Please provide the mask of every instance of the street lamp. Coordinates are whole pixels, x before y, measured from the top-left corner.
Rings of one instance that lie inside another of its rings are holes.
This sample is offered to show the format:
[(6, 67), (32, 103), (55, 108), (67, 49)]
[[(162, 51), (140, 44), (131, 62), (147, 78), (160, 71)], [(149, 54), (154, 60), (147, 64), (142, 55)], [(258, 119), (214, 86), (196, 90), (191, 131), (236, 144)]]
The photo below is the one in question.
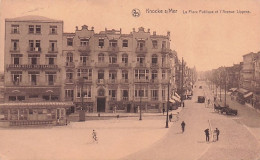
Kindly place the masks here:
[(168, 117), (169, 103), (169, 89), (171, 80), (169, 80), (168, 85), (168, 91), (167, 104), (167, 108), (165, 109), (167, 109), (166, 122), (166, 128), (168, 128)]
[(140, 115), (139, 120), (142, 120), (142, 107), (141, 103), (142, 93), (142, 88), (139, 93), (141, 94), (139, 94), (140, 98), (140, 107), (139, 105)]

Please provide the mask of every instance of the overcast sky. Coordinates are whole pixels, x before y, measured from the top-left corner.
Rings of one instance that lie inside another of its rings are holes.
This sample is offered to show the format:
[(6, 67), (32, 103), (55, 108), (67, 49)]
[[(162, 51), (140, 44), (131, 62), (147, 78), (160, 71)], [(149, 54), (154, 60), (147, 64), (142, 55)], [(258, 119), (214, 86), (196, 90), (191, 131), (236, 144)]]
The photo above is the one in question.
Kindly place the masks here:
[[(133, 28), (137, 28), (141, 26), (157, 33), (166, 35), (167, 31), (171, 31), (171, 49), (177, 51), (179, 58), (183, 57), (189, 67), (196, 66), (197, 70), (207, 70), (223, 66), (229, 66), (242, 61), (242, 55), (252, 52), (256, 52), (260, 51), (260, 0), (180, 0), (89, 0), (1, 0), (0, 57), (0, 71), (4, 70), (3, 60), (4, 52), (4, 22), (5, 18), (11, 18), (29, 15), (39, 15), (54, 19), (64, 20), (64, 32), (75, 32), (75, 25), (80, 27), (84, 24), (95, 27), (96, 33), (106, 28), (111, 29), (118, 29), (122, 28), (122, 32), (127, 34), (131, 32)], [(155, 10), (168, 10), (170, 9), (177, 10), (177, 13), (147, 13), (146, 9)], [(184, 12), (190, 10), (197, 11), (201, 10), (214, 11), (214, 13), (192, 13), (184, 14)], [(140, 9), (141, 13), (140, 17), (133, 17), (131, 13), (134, 8)], [(220, 10), (235, 11), (234, 13), (220, 13)], [(236, 10), (248, 11), (251, 13), (239, 14)]]

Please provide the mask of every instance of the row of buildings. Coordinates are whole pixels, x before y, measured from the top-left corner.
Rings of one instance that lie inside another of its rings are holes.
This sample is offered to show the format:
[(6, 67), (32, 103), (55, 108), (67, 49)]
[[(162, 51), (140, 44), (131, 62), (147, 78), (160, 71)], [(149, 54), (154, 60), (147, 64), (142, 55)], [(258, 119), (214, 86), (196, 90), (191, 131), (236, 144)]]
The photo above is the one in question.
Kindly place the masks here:
[[(113, 112), (115, 109), (118, 112), (138, 112), (139, 107), (145, 112), (159, 112), (167, 106), (168, 98), (168, 87), (170, 97), (178, 101), (178, 93), (180, 94), (191, 88), (192, 84), (196, 79), (195, 68), (189, 68), (184, 61), (179, 60), (176, 52), (171, 50), (170, 45), (170, 31), (165, 35), (158, 35), (155, 31), (151, 33), (150, 29), (145, 30), (142, 26), (128, 34), (123, 34), (121, 30), (110, 30), (106, 29), (98, 33), (94, 33), (94, 27), (89, 27), (84, 25), (80, 28), (76, 27), (75, 32), (66, 34), (63, 30), (63, 21), (37, 16), (26, 16), (24, 17), (6, 19), (5, 24), (5, 46), (4, 99), (6, 110), (2, 111), (2, 119), (12, 119), (12, 112), (19, 116), (13, 116), (14, 120), (24, 119), (20, 115), (31, 114), (35, 114), (32, 119), (37, 119), (40, 113), (43, 120), (47, 115), (61, 119), (61, 114), (64, 117), (67, 107), (73, 112), (78, 108), (82, 109), (88, 112)], [(18, 108), (18, 110), (13, 111), (13, 108)], [(56, 110), (52, 111), (53, 105)], [(38, 104), (31, 104), (36, 101)], [(46, 116), (42, 116), (45, 112)]]
[(241, 62), (230, 67), (220, 67), (217, 69), (215, 69), (208, 73), (207, 77), (208, 77), (210, 81), (218, 85), (222, 85), (222, 89), (223, 88), (225, 83), (227, 88), (228, 89), (232, 91), (236, 91), (236, 99), (241, 103), (249, 103), (253, 106), (258, 109), (260, 109), (260, 52), (256, 53), (251, 52), (247, 54), (243, 55), (243, 62)]

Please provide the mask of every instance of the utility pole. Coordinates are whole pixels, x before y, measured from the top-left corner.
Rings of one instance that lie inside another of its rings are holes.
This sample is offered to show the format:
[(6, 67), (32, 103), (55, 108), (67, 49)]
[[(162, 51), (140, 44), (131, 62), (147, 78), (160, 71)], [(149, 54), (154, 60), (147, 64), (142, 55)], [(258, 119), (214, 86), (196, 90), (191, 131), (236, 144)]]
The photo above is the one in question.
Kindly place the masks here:
[(167, 109), (166, 122), (166, 128), (168, 128), (168, 117), (169, 103), (169, 91), (170, 81), (169, 79), (168, 86), (168, 91), (167, 104), (167, 108), (165, 109)]
[(182, 69), (181, 67), (182, 71), (181, 86), (181, 104), (183, 100), (183, 86), (184, 72), (184, 63), (183, 65), (184, 61), (182, 56)]

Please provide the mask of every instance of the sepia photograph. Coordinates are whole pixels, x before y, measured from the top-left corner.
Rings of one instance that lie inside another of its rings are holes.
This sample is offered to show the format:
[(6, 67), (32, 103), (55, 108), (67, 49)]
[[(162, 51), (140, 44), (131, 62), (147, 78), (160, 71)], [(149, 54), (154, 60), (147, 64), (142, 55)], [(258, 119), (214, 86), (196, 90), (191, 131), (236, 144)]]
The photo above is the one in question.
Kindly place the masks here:
[(138, 0), (0, 0), (0, 160), (260, 160), (260, 0)]

